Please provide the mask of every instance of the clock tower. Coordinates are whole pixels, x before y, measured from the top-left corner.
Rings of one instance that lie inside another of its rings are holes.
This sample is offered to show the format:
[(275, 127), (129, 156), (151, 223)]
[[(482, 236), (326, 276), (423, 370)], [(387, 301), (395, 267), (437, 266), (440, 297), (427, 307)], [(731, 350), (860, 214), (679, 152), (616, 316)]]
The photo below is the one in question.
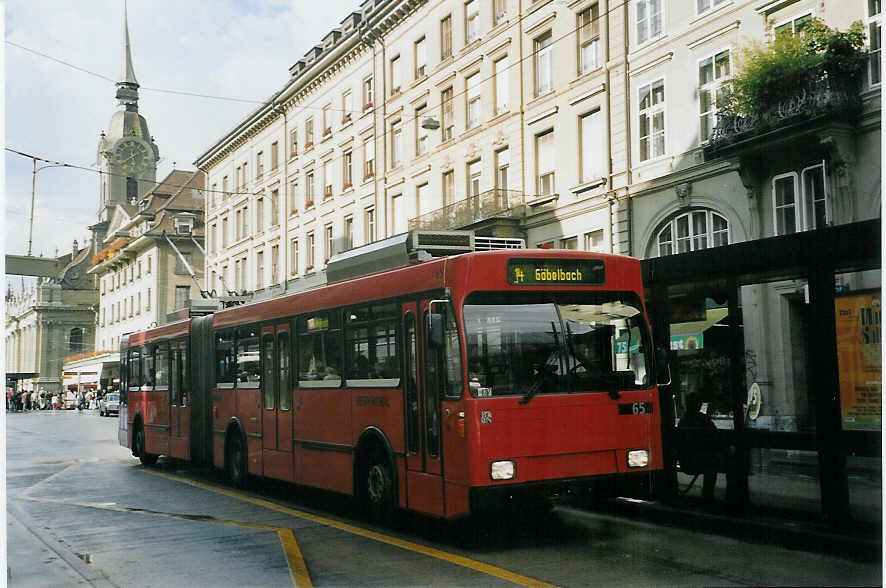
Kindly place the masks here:
[(99, 222), (107, 222), (114, 207), (119, 204), (136, 202), (141, 196), (156, 186), (156, 168), (159, 157), (159, 151), (150, 134), (145, 118), (138, 113), (138, 85), (132, 64), (126, 7), (124, 3), (124, 35), (122, 80), (117, 83), (116, 99), (120, 108), (112, 115), (106, 133), (102, 133), (98, 146), (97, 163), (101, 171), (101, 186)]

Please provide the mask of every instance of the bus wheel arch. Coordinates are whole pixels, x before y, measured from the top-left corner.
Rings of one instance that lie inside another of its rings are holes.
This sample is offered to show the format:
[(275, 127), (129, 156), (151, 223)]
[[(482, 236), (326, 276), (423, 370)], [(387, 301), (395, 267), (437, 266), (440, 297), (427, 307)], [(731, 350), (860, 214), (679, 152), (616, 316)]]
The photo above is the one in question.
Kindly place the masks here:
[(368, 427), (360, 436), (356, 446), (354, 464), (354, 494), (369, 517), (377, 522), (390, 522), (398, 506), (398, 474), (390, 441), (382, 431), (375, 427)]
[(248, 453), (245, 433), (241, 423), (238, 419), (232, 417), (226, 429), (224, 449), (224, 471), (230, 483), (236, 487), (244, 487), (248, 474), (247, 452)]

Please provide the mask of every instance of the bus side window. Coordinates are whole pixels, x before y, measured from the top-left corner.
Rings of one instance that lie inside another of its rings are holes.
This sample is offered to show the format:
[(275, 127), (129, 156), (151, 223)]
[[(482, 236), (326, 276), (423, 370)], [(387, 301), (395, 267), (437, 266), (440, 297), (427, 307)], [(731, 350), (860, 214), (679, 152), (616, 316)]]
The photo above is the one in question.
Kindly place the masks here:
[(234, 384), (236, 362), (234, 354), (234, 331), (223, 331), (216, 333), (215, 337), (216, 341), (216, 386), (220, 388), (231, 388)]
[(180, 399), (180, 392), (181, 376), (180, 361), (181, 351), (177, 346), (173, 346), (170, 353), (172, 369), (170, 374), (171, 402), (172, 405), (179, 405)]
[(154, 386), (154, 378), (155, 374), (154, 361), (154, 349), (151, 347), (144, 347), (142, 357), (142, 368), (141, 373), (143, 390), (153, 390)]
[(288, 332), (279, 332), (277, 335), (278, 357), (278, 378), (279, 409), (285, 411), (290, 409), (292, 392), (291, 388), (290, 371), (290, 352), (289, 345), (290, 337)]
[(132, 389), (136, 390), (140, 387), (141, 370), (140, 349), (136, 348), (133, 348), (128, 351), (128, 356), (127, 365), (128, 369), (127, 380), (127, 390)]
[(169, 386), (169, 345), (166, 341), (158, 344), (155, 348), (155, 365), (154, 384), (156, 390), (168, 390)]
[(237, 379), (236, 387), (241, 388), (259, 388), (261, 380), (259, 342), (259, 331), (257, 326), (240, 327), (237, 332), (236, 348), (237, 352)]

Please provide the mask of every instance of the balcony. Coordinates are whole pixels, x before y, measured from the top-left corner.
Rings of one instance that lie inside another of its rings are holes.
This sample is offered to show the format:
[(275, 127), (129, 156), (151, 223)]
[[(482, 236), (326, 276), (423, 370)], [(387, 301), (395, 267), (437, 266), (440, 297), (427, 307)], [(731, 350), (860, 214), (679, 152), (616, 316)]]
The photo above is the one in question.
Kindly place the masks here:
[(804, 83), (796, 87), (792, 94), (767, 105), (762, 105), (757, 112), (744, 116), (722, 112), (718, 114), (716, 124), (705, 150), (706, 156), (711, 157), (729, 155), (749, 148), (754, 149), (763, 142), (774, 143), (785, 141), (800, 134), (807, 134), (830, 122), (849, 123), (861, 112), (860, 81), (859, 76), (841, 75), (830, 76), (819, 68), (810, 71)]
[(476, 228), (480, 225), (495, 225), (494, 219), (511, 219), (518, 222), (524, 215), (526, 197), (521, 191), (493, 189), (467, 198), (409, 220), (409, 230), (421, 229), (428, 230), (448, 230), (463, 229), (469, 227)]

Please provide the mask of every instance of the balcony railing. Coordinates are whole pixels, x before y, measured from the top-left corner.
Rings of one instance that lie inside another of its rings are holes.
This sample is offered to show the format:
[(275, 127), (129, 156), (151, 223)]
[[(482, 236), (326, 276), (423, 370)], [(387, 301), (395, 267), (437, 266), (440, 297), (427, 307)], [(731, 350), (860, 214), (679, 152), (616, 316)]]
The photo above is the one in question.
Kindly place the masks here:
[(510, 190), (493, 189), (453, 203), (415, 218), (409, 221), (409, 230), (419, 229), (432, 230), (445, 230), (460, 229), (484, 220), (503, 217), (521, 217), (524, 213), (526, 199), (523, 192)]
[(806, 122), (816, 118), (827, 116), (851, 116), (861, 111), (861, 105), (859, 78), (852, 76), (838, 76), (830, 77), (825, 74), (818, 76), (810, 76), (809, 82), (797, 88), (793, 94), (772, 104), (764, 105), (756, 112), (750, 115), (742, 116), (726, 113), (719, 113), (708, 146), (708, 150), (715, 151), (768, 132), (782, 129), (798, 122)]

